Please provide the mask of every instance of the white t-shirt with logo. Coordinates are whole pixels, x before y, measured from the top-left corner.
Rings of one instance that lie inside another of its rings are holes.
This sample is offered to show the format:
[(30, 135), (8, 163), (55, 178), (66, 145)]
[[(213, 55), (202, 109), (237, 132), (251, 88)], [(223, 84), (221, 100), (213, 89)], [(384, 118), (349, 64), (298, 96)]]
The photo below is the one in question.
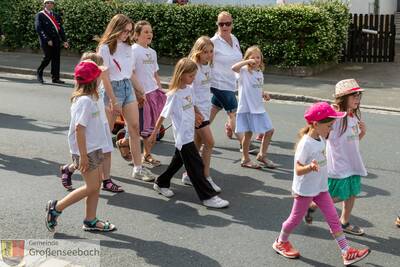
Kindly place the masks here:
[(327, 160), (325, 155), (326, 143), (322, 138), (318, 141), (306, 134), (301, 138), (301, 139), (297, 146), (294, 159), (294, 167), (298, 161), (301, 165), (307, 165), (311, 163), (311, 161), (315, 159), (318, 162), (320, 170), (317, 172), (312, 171), (304, 175), (298, 176), (294, 170), (294, 177), (293, 181), (292, 188), (293, 193), (302, 196), (315, 196), (322, 192), (328, 191), (328, 183), (327, 164)]
[(208, 121), (210, 116), (211, 102), (211, 94), (210, 90), (211, 84), (211, 69), (210, 65), (204, 65), (198, 64), (198, 70), (195, 78), (192, 85), (193, 87), (195, 99), (194, 104), (199, 110), (204, 117), (204, 121)]
[(104, 62), (104, 66), (108, 67), (110, 79), (112, 81), (119, 81), (125, 79), (130, 79), (132, 74), (133, 68), (133, 59), (132, 50), (131, 46), (127, 44), (122, 42), (118, 42), (116, 50), (112, 56), (110, 53), (109, 46), (106, 44), (101, 45), (99, 48), (99, 53), (102, 57)]
[(359, 133), (360, 135), (359, 120), (355, 117), (347, 116), (347, 127), (345, 132), (340, 136), (341, 128), (341, 121), (344, 119), (337, 119), (333, 125), (327, 143), (328, 174), (330, 178), (342, 179), (354, 175), (367, 176), (367, 171), (365, 168), (359, 149)]
[(233, 45), (231, 47), (217, 32), (211, 39), (214, 45), (214, 52), (212, 74), (213, 79), (211, 85), (212, 87), (220, 90), (231, 91), (235, 92), (237, 90), (235, 72), (231, 68), (234, 64), (242, 60), (242, 53), (240, 49), (239, 41), (235, 36), (231, 34), (232, 42)]
[(263, 94), (263, 89), (264, 77), (262, 71), (257, 70), (249, 71), (248, 66), (243, 66), (240, 70), (240, 72), (235, 74), (238, 80), (238, 87), (239, 91), (238, 96), (239, 96), (238, 107), (237, 113), (245, 113), (260, 114), (265, 112), (262, 94)]
[(146, 48), (136, 43), (132, 45), (133, 59), (133, 69), (135, 72), (139, 83), (142, 87), (146, 94), (156, 90), (159, 87), (156, 80), (154, 75), (159, 69), (157, 61), (157, 54), (155, 50), (149, 47)]
[(104, 124), (100, 116), (100, 110), (97, 101), (88, 96), (80, 96), (74, 100), (71, 106), (71, 118), (69, 131), (68, 136), (69, 145), (71, 154), (80, 155), (76, 138), (76, 126), (81, 125), (85, 127), (86, 145), (87, 153), (89, 153), (102, 148), (106, 139), (104, 128)]
[(194, 138), (195, 120), (195, 116), (193, 98), (193, 90), (192, 86), (187, 86), (183, 89), (179, 89), (171, 94), (167, 94), (167, 100), (165, 105), (160, 115), (161, 117), (166, 118), (171, 117), (173, 131), (175, 142), (175, 147), (179, 150), (181, 150), (182, 146), (191, 142), (193, 142)]

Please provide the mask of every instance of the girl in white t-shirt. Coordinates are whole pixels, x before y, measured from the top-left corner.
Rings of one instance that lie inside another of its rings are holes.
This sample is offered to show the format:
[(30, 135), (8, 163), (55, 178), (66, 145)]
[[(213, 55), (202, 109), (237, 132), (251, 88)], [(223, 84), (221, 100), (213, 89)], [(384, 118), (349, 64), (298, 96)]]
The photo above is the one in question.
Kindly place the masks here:
[[(335, 106), (338, 111), (343, 111), (347, 112), (347, 116), (335, 122), (332, 128), (327, 144), (328, 174), (328, 181), (329, 191), (331, 196), (335, 202), (343, 202), (342, 214), (340, 218), (344, 232), (356, 235), (364, 235), (364, 230), (358, 226), (350, 224), (350, 216), (357, 196), (360, 192), (361, 186), (361, 176), (366, 176), (367, 174), (359, 149), (359, 143), (366, 133), (366, 128), (365, 124), (361, 119), (360, 107), (362, 94), (363, 90), (354, 79), (346, 79), (337, 83), (335, 87)], [(306, 220), (311, 221), (312, 217), (310, 213), (316, 209), (313, 205), (306, 216)]]
[[(211, 68), (213, 53), (213, 49), (214, 45), (208, 36), (201, 36), (196, 41), (190, 53), (189, 58), (197, 64), (198, 70), (192, 85), (194, 92), (194, 105), (203, 117), (203, 121), (200, 126), (195, 127), (195, 143), (198, 150), (202, 147), (201, 155), (204, 165), (204, 174), (206, 178), (217, 192), (221, 191), (220, 187), (214, 183), (210, 175), (210, 163), (212, 151), (214, 144), (214, 139), (211, 131), (210, 124), (211, 96), (210, 90), (212, 77), (211, 76)], [(184, 184), (191, 185), (190, 179), (187, 174), (187, 172), (184, 172), (182, 177), (182, 181)]]
[(276, 165), (269, 159), (266, 156), (269, 144), (274, 131), (271, 121), (264, 107), (263, 99), (266, 101), (271, 100), (269, 94), (263, 90), (263, 71), (264, 67), (263, 56), (260, 49), (256, 46), (251, 46), (246, 52), (243, 60), (233, 65), (232, 70), (237, 73), (239, 95), (238, 108), (236, 118), (236, 133), (244, 133), (242, 140), (242, 154), (241, 167), (257, 169), (261, 168), (260, 165), (252, 162), (249, 156), (249, 151), (251, 140), (253, 133), (265, 133), (262, 139), (261, 148), (256, 159), (263, 166), (269, 168), (276, 168)]
[(203, 118), (197, 107), (194, 106), (194, 98), (192, 84), (195, 78), (198, 67), (195, 62), (187, 58), (182, 58), (176, 65), (170, 85), (170, 90), (167, 95), (167, 101), (157, 122), (154, 130), (149, 140), (155, 144), (157, 134), (165, 118), (171, 117), (172, 124), (175, 143), (175, 153), (166, 171), (156, 178), (153, 188), (159, 193), (167, 197), (172, 197), (175, 193), (170, 189), (170, 182), (176, 172), (184, 165), (187, 172), (199, 198), (205, 206), (215, 208), (223, 208), (228, 206), (229, 202), (218, 197), (216, 192), (204, 174), (204, 165), (194, 142), (194, 136), (195, 126), (201, 125)]
[(132, 78), (136, 92), (144, 92), (145, 96), (139, 96), (139, 109), (140, 133), (143, 139), (143, 162), (153, 167), (156, 167), (160, 165), (160, 161), (152, 157), (151, 152), (152, 147), (148, 140), (148, 138), (153, 131), (156, 122), (166, 102), (166, 97), (164, 93), (161, 89), (161, 84), (158, 72), (159, 68), (157, 61), (157, 56), (156, 51), (149, 47), (153, 37), (153, 32), (150, 23), (146, 21), (140, 21), (135, 24), (134, 31), (134, 38), (136, 42), (132, 47), (133, 57), (133, 73)]
[[(113, 147), (111, 133), (106, 114), (106, 109), (104, 105), (104, 88), (100, 85), (98, 90), (99, 98), (97, 102), (100, 112), (100, 116), (103, 122), (106, 138), (102, 150), (104, 158), (102, 165), (102, 177), (103, 183), (102, 190), (108, 191), (116, 193), (124, 192), (124, 190), (118, 185), (114, 183), (110, 176), (111, 162), (111, 153), (114, 149)], [(68, 191), (73, 190), (71, 177), (76, 169), (76, 165), (72, 163), (60, 167), (61, 176), (61, 180), (63, 185)], [(103, 66), (103, 60), (100, 55), (90, 52), (86, 52), (81, 56), (81, 61), (90, 60), (94, 62), (99, 66)]]
[(328, 136), (335, 119), (344, 117), (347, 113), (335, 111), (327, 102), (319, 102), (311, 106), (306, 112), (304, 116), (307, 122), (307, 126), (300, 130), (299, 136), (301, 138), (297, 145), (294, 160), (294, 176), (292, 190), (294, 197), (294, 203), (290, 215), (287, 220), (283, 222), (280, 234), (272, 246), (276, 252), (287, 258), (298, 258), (300, 254), (291, 244), (288, 240), (289, 236), (302, 220), (311, 202), (314, 201), (320, 208), (341, 251), (344, 265), (350, 265), (364, 258), (369, 254), (370, 250), (366, 249), (359, 250), (354, 248), (349, 247), (347, 240), (345, 236), (333, 202), (328, 191), (328, 183), (327, 160), (325, 154), (325, 140)]
[(72, 103), (71, 108), (71, 119), (68, 137), (70, 150), (73, 162), (80, 171), (85, 181), (85, 185), (76, 189), (60, 200), (49, 200), (46, 207), (46, 226), (49, 231), (54, 231), (57, 224), (57, 218), (62, 212), (66, 208), (82, 199), (86, 198), (86, 213), (82, 228), (86, 231), (111, 231), (117, 228), (112, 224), (107, 221), (102, 221), (96, 218), (96, 213), (102, 174), (102, 163), (104, 158), (102, 148), (107, 137), (104, 128), (104, 124), (101, 118), (101, 112), (98, 103), (98, 93), (97, 89), (101, 81), (100, 77), (102, 70), (92, 61), (82, 61), (75, 67), (75, 75), (76, 85), (71, 99)]
[(109, 22), (104, 33), (99, 41), (97, 51), (102, 57), (107, 70), (103, 78), (103, 83), (105, 91), (105, 105), (109, 107), (111, 111), (111, 115), (109, 118), (110, 127), (113, 127), (117, 115), (122, 113), (129, 132), (129, 141), (133, 164), (132, 177), (138, 179), (145, 181), (154, 181), (154, 176), (142, 166), (142, 161), (139, 128), (139, 118), (138, 101), (133, 91), (132, 81), (133, 65), (133, 58), (131, 37), (131, 33), (133, 29), (133, 21), (123, 14), (117, 14)]

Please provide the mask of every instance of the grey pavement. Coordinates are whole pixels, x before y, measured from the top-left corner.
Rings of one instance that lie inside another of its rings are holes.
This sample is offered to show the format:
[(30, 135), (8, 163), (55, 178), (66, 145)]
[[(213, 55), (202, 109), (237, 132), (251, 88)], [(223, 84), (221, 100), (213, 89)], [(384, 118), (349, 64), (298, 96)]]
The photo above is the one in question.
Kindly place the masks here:
[[(400, 45), (398, 45), (397, 54), (398, 63), (379, 63), (371, 64), (351, 63), (339, 64), (331, 69), (311, 77), (299, 77), (265, 74), (264, 85), (265, 90), (269, 91), (274, 99), (309, 102), (313, 102), (316, 100), (332, 100), (332, 96), (335, 83), (341, 79), (354, 78), (358, 80), (361, 86), (367, 90), (363, 97), (362, 105), (367, 108), (374, 108), (382, 110), (388, 110), (400, 112)], [(8, 72), (30, 74), (34, 74), (42, 56), (41, 54), (33, 53), (9, 52), (0, 52), (0, 72)], [(79, 60), (78, 56), (62, 56), (61, 61), (61, 67), (62, 77), (67, 78), (73, 78), (73, 68)], [(173, 70), (173, 65), (160, 64), (160, 77), (164, 84), (170, 80)], [(47, 73), (51, 70), (48, 66)]]
[[(289, 238), (303, 256), (297, 260), (287, 260), (273, 252), (271, 245), (278, 234), (282, 223), (288, 215), (292, 204), (291, 189), (293, 162), (293, 149), (298, 129), (304, 126), (303, 114), (307, 104), (272, 101), (266, 106), (276, 130), (269, 151), (269, 157), (281, 166), (275, 170), (253, 170), (241, 168), (237, 141), (225, 139), (223, 126), (226, 116), (220, 113), (212, 127), (216, 145), (211, 162), (213, 180), (223, 188), (221, 196), (231, 202), (229, 209), (217, 210), (208, 209), (200, 204), (193, 188), (181, 184), (179, 172), (172, 181), (172, 189), (176, 194), (173, 198), (167, 199), (155, 193), (150, 184), (130, 178), (131, 167), (122, 159), (117, 150), (112, 153), (112, 177), (125, 189), (125, 193), (117, 194), (101, 191), (98, 212), (99, 218), (110, 220), (118, 226), (118, 231), (107, 234), (84, 233), (81, 228), (83, 218), (84, 206), (81, 202), (65, 210), (60, 218), (56, 234), (49, 233), (44, 226), (44, 206), (48, 199), (61, 198), (66, 195), (58, 176), (58, 167), (70, 160), (67, 142), (67, 134), (69, 122), (70, 96), (73, 86), (38, 85), (31, 76), (0, 73), (0, 192), (0, 239), (95, 239), (101, 242), (101, 266), (120, 266), (209, 267), (316, 266), (329, 267), (342, 265), (338, 249), (321, 214), (317, 212), (313, 225), (307, 226), (302, 222)], [(356, 266), (397, 266), (400, 261), (400, 230), (393, 225), (399, 208), (399, 174), (400, 140), (397, 135), (400, 123), (400, 113), (381, 113), (371, 110), (362, 113), (367, 125), (367, 134), (361, 143), (361, 150), (369, 175), (362, 180), (362, 193), (356, 203), (351, 221), (365, 229), (366, 235), (362, 237), (348, 236), (352, 246), (372, 248), (372, 254)], [(159, 175), (170, 161), (174, 150), (172, 132), (168, 130), (163, 140), (154, 147), (154, 154), (164, 165), (151, 171)], [(83, 185), (81, 176), (77, 172), (73, 177), (74, 186)]]

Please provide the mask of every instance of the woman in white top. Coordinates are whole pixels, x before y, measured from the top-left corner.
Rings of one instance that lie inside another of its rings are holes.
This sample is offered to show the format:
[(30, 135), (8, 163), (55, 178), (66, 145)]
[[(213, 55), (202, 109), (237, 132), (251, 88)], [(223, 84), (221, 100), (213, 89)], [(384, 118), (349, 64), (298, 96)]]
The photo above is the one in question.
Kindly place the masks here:
[(110, 123), (110, 127), (113, 127), (116, 116), (122, 112), (130, 135), (129, 140), (131, 153), (133, 156), (133, 169), (132, 176), (143, 181), (151, 181), (155, 179), (151, 174), (142, 167), (142, 160), (140, 148), (139, 121), (138, 103), (133, 90), (132, 82), (133, 64), (132, 60), (133, 58), (131, 46), (132, 42), (130, 37), (133, 27), (133, 22), (126, 16), (122, 14), (117, 14), (112, 18), (99, 42), (98, 48), (98, 52), (102, 57), (104, 61), (104, 65), (108, 68), (105, 77), (103, 81), (106, 93), (105, 100), (105, 105), (110, 107), (112, 114), (109, 119)]
[[(235, 129), (235, 118), (238, 105), (236, 94), (237, 89), (235, 73), (232, 71), (231, 66), (242, 59), (242, 54), (238, 39), (232, 34), (233, 22), (231, 14), (223, 10), (218, 16), (217, 21), (218, 31), (211, 39), (214, 45), (214, 51), (212, 75), (214, 77), (211, 83), (212, 101), (211, 99), (212, 105), (210, 117), (210, 122), (212, 122), (219, 111), (223, 109), (227, 112), (228, 118), (228, 122), (225, 127), (228, 137), (232, 137), (232, 129)], [(235, 134), (240, 143), (242, 138), (242, 134)]]

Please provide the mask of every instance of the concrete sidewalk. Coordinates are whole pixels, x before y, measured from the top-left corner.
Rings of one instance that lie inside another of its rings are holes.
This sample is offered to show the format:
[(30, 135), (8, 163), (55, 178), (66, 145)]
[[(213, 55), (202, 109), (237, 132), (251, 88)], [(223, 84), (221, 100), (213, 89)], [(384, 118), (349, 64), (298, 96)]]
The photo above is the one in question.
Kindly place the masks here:
[[(374, 109), (400, 112), (400, 63), (381, 63), (369, 64), (347, 63), (338, 65), (334, 68), (312, 77), (295, 77), (266, 74), (264, 81), (264, 86), (274, 99), (295, 101), (312, 102), (318, 100), (332, 100), (332, 95), (334, 91), (334, 86), (337, 81), (348, 78), (355, 78), (366, 91), (363, 97), (363, 107)], [(0, 72), (28, 74), (35, 75), (37, 66), (38, 66), (43, 55), (32, 53), (10, 52), (0, 52)], [(79, 59), (77, 56), (62, 56), (61, 61), (61, 78), (73, 79), (73, 70)], [(168, 83), (171, 77), (173, 70), (173, 65), (168, 65), (160, 64), (160, 76), (163, 83)], [(45, 74), (49, 75), (50, 67), (47, 67)]]

